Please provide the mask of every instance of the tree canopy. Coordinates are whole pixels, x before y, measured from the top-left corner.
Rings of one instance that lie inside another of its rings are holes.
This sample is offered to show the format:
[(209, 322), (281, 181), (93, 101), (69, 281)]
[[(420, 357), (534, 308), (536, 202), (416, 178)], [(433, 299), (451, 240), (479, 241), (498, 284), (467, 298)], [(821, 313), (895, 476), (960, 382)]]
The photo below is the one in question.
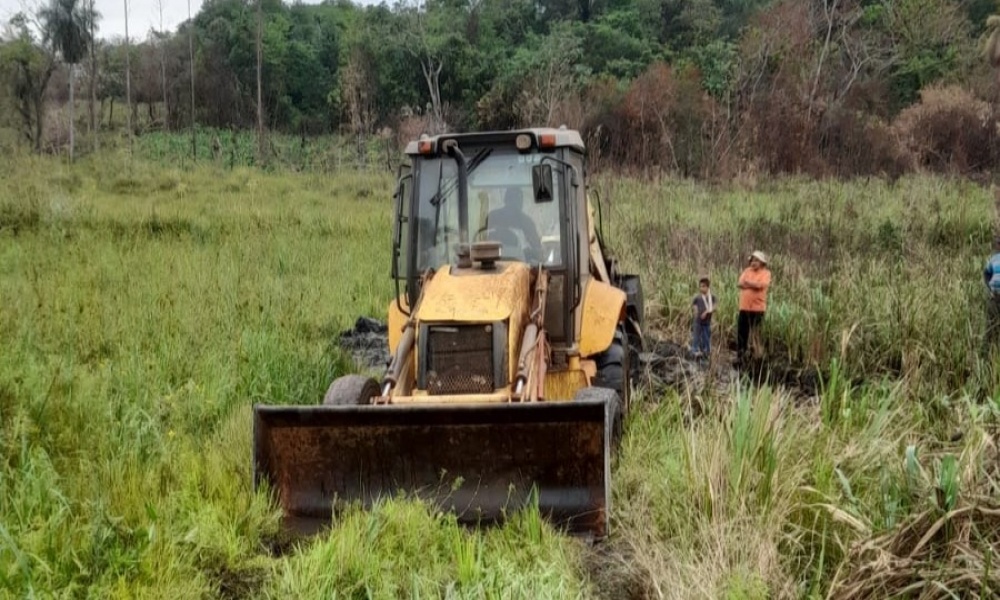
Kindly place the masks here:
[[(830, 130), (834, 122), (862, 129), (890, 121), (919, 100), (927, 87), (959, 82), (979, 98), (988, 98), (1000, 83), (984, 56), (984, 47), (996, 48), (995, 0), (401, 0), (362, 7), (346, 0), (308, 4), (261, 0), (263, 15), (262, 56), (262, 101), (269, 129), (305, 135), (342, 131), (366, 137), (387, 127), (411, 135), (423, 131), (565, 124), (589, 131), (603, 148), (636, 148), (654, 137), (689, 156), (665, 158), (667, 164), (680, 166), (707, 152), (698, 145), (711, 144), (715, 157), (742, 144), (745, 136), (769, 134), (765, 122), (812, 131), (795, 137), (827, 150), (847, 138)], [(195, 122), (208, 126), (235, 128), (253, 127), (256, 113), (256, 0), (207, 0), (197, 15), (173, 32), (158, 32), (132, 50), (133, 80), (139, 102), (167, 104), (164, 122), (177, 127), (191, 122), (188, 34), (194, 34)], [(121, 40), (109, 40), (99, 47), (98, 92), (101, 99), (120, 99)], [(58, 36), (63, 60), (72, 63), (87, 31), (72, 30)], [(637, 114), (643, 119), (642, 144), (624, 139)], [(78, 0), (53, 0), (52, 9), (71, 10)], [(680, 140), (680, 129), (692, 139)]]

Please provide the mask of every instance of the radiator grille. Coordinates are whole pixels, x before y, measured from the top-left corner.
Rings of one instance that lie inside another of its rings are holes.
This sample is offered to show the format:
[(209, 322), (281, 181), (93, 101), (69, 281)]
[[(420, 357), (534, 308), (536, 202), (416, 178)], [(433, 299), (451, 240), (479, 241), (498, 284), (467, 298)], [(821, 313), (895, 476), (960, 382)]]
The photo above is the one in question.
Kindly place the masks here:
[(476, 325), (444, 326), (432, 326), (428, 328), (426, 372), (428, 393), (432, 395), (487, 393), (493, 392), (495, 388), (493, 353), (493, 326), (486, 324)]

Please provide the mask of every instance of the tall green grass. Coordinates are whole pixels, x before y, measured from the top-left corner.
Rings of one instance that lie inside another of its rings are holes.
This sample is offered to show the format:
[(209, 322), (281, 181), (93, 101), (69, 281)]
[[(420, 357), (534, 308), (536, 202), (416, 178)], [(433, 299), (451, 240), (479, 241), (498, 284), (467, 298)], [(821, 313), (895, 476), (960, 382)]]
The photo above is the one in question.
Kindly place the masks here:
[[(285, 557), (271, 555), (279, 537), (276, 511), (264, 498), (251, 493), (249, 467), (252, 402), (314, 403), (335, 376), (353, 367), (335, 347), (335, 337), (360, 314), (382, 316), (393, 289), (387, 275), (390, 180), (384, 177), (296, 175), (268, 176), (252, 170), (202, 167), (182, 171), (137, 161), (124, 168), (86, 158), (70, 169), (51, 159), (19, 158), (12, 177), (2, 182), (0, 220), (0, 340), (0, 580), (0, 592), (13, 597), (55, 594), (101, 597), (220, 597), (324, 595), (326, 588), (348, 596), (364, 589), (373, 597), (396, 597), (408, 590), (416, 594), (571, 596), (583, 589), (566, 541), (523, 520), (487, 535), (466, 532), (415, 506), (390, 506), (370, 516), (355, 514), (323, 545)], [(393, 556), (380, 536), (371, 549), (355, 548), (351, 531), (374, 528), (385, 517), (401, 532), (414, 525), (424, 532), (409, 538), (410, 557)], [(364, 563), (382, 555), (414, 581), (380, 582), (380, 570)], [(314, 571), (328, 569), (333, 564), (354, 560), (364, 569), (321, 580)], [(424, 544), (440, 542), (434, 564), (422, 565)]]
[(625, 266), (643, 273), (651, 326), (680, 342), (688, 337), (688, 304), (699, 274), (710, 274), (721, 301), (715, 345), (732, 336), (736, 302), (734, 283), (746, 253), (758, 247), (772, 254), (775, 276), (766, 330), (770, 356), (819, 366), (824, 376), (818, 399), (803, 402), (782, 390), (741, 385), (728, 394), (700, 399), (706, 411), (693, 421), (684, 407), (692, 398), (644, 395), (636, 404), (615, 467), (612, 539), (594, 551), (555, 533), (531, 510), (501, 528), (472, 532), (418, 504), (400, 500), (340, 515), (327, 535), (290, 547), (280, 533), (276, 508), (251, 488), (249, 468), (252, 402), (314, 403), (334, 376), (354, 368), (333, 341), (359, 315), (381, 317), (395, 289), (388, 277), (391, 177), (377, 173), (264, 171), (213, 163), (151, 162), (113, 150), (66, 166), (57, 159), (15, 156), (0, 167), (0, 594), (6, 597), (535, 597), (818, 598), (855, 588), (865, 555), (856, 549), (910, 525), (919, 514), (941, 515), (997, 488), (992, 460), (998, 377), (980, 353), (979, 269), (987, 251), (990, 200), (986, 191), (960, 181), (921, 178), (849, 183), (782, 181), (745, 189), (668, 181), (647, 183), (603, 177), (605, 227)]
[(522, 512), (502, 528), (471, 534), (456, 522), (453, 516), (431, 513), (420, 503), (397, 501), (377, 505), (367, 512), (351, 511), (336, 520), (334, 534), (304, 549), (282, 564), (275, 578), (274, 587), (264, 595), (277, 598), (437, 598), (580, 598), (586, 589), (574, 567), (579, 558), (580, 548), (553, 532), (541, 519), (536, 509)]
[[(766, 389), (740, 389), (730, 403), (719, 403), (695, 423), (685, 423), (681, 402), (675, 396), (630, 417), (615, 483), (615, 557), (604, 576), (609, 582), (628, 582), (639, 590), (634, 597), (689, 598), (822, 598), (839, 592), (835, 577), (858, 567), (852, 552), (877, 537), (896, 531), (906, 520), (931, 508), (940, 515), (954, 509), (962, 496), (974, 499), (986, 490), (996, 493), (983, 469), (992, 452), (991, 420), (972, 406), (956, 410), (965, 441), (950, 442), (953, 430), (929, 423), (896, 385), (846, 392), (840, 416), (829, 423), (823, 416), (833, 399), (824, 395), (819, 406), (801, 407), (789, 396)], [(988, 557), (991, 541), (982, 538), (971, 543)], [(956, 567), (942, 563), (942, 573)]]
[(366, 139), (360, 151), (354, 139), (335, 135), (313, 136), (298, 136), (273, 132), (267, 135), (266, 156), (261, 158), (255, 131), (248, 130), (232, 130), (198, 127), (195, 131), (193, 146), (191, 134), (182, 132), (152, 132), (136, 138), (134, 150), (138, 158), (162, 163), (211, 164), (227, 168), (251, 167), (262, 168), (272, 171), (313, 171), (327, 173), (344, 170), (367, 169), (378, 171), (389, 169), (389, 161), (396, 165), (401, 158), (395, 149), (395, 141), (390, 139), (392, 154), (387, 156), (386, 139), (373, 138)]
[(717, 334), (723, 340), (734, 340), (737, 303), (736, 280), (751, 250), (762, 249), (770, 255), (773, 277), (765, 326), (769, 355), (800, 365), (827, 367), (834, 357), (851, 380), (901, 376), (924, 396), (961, 389), (983, 395), (995, 389), (981, 352), (986, 300), (981, 270), (991, 251), (992, 192), (963, 180), (915, 177), (891, 183), (875, 179), (849, 182), (794, 180), (766, 182), (754, 186), (717, 188), (686, 182), (665, 181), (650, 185), (612, 177), (597, 184), (605, 200), (606, 229), (621, 248), (620, 256), (642, 272), (654, 320), (680, 338), (689, 326), (689, 303), (701, 274), (711, 277), (721, 304), (716, 314)]

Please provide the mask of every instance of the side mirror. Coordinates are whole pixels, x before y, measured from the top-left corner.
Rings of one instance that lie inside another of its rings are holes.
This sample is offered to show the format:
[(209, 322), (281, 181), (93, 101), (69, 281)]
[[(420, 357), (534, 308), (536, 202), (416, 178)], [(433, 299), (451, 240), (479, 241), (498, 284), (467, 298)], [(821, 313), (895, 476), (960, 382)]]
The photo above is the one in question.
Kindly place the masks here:
[(553, 187), (554, 189), (552, 166), (548, 164), (543, 163), (532, 166), (532, 178), (534, 198), (536, 203), (551, 202), (554, 198)]

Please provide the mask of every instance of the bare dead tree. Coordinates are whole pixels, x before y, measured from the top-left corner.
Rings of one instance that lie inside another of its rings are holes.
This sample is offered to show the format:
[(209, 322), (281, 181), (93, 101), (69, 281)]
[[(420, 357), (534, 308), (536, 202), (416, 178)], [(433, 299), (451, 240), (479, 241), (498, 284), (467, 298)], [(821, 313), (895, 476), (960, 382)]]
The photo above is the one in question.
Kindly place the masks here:
[(90, 18), (89, 22), (90, 32), (90, 73), (89, 90), (90, 94), (89, 107), (90, 132), (92, 136), (94, 152), (99, 151), (99, 138), (98, 131), (101, 123), (96, 119), (95, 109), (97, 102), (97, 79), (98, 75), (97, 70), (96, 47), (95, 27), (96, 15), (94, 7), (94, 0), (90, 0)]
[(192, 160), (197, 158), (196, 149), (195, 108), (195, 70), (193, 46), (193, 34), (194, 26), (191, 14), (191, 2), (188, 0), (187, 4), (188, 12), (188, 30), (189, 52), (190, 80), (190, 122), (191, 134)]
[(812, 116), (817, 95), (825, 62), (829, 53), (835, 25), (835, 15), (838, 8), (839, 0), (823, 0), (822, 4), (823, 14), (825, 21), (825, 34), (823, 43), (817, 63), (813, 82), (808, 101), (808, 117)]
[(431, 30), (434, 24), (431, 20), (432, 16), (439, 18), (443, 15), (432, 15), (427, 5), (421, 6), (419, 2), (415, 2), (409, 9), (409, 22), (404, 34), (408, 38), (404, 48), (419, 61), (429, 93), (434, 132), (440, 132), (446, 128), (440, 89), (440, 77), (445, 65), (449, 46), (452, 42), (449, 35), (453, 32)]
[(264, 136), (264, 121), (262, 97), (262, 31), (263, 27), (262, 0), (257, 0), (256, 13), (256, 90), (257, 101), (256, 104), (258, 155), (258, 163), (264, 164), (266, 157), (266, 148)]
[(132, 124), (131, 78), (130, 49), (128, 26), (128, 0), (123, 0), (125, 12), (125, 33), (124, 44), (126, 59), (126, 78), (126, 100), (127, 104), (126, 119), (128, 134), (128, 145), (130, 154), (132, 150), (132, 134), (133, 136)]
[(163, 24), (163, 0), (157, 0), (157, 6), (159, 14), (159, 29), (158, 42), (160, 46), (160, 67), (161, 85), (163, 101), (163, 124), (164, 130), (169, 129), (169, 114), (166, 78), (166, 41), (167, 39)]
[(366, 154), (365, 140), (371, 132), (377, 118), (375, 100), (376, 94), (375, 83), (371, 67), (375, 63), (368, 52), (360, 46), (355, 46), (351, 51), (343, 72), (343, 94), (352, 132), (356, 138), (356, 147), (359, 161), (364, 164)]
[(582, 56), (582, 45), (575, 36), (567, 35), (565, 31), (558, 31), (552, 33), (544, 43), (533, 66), (534, 73), (526, 77), (520, 96), (520, 114), (522, 122), (526, 124), (559, 125), (555, 119), (566, 98), (570, 97), (578, 87), (573, 65), (577, 64)]

